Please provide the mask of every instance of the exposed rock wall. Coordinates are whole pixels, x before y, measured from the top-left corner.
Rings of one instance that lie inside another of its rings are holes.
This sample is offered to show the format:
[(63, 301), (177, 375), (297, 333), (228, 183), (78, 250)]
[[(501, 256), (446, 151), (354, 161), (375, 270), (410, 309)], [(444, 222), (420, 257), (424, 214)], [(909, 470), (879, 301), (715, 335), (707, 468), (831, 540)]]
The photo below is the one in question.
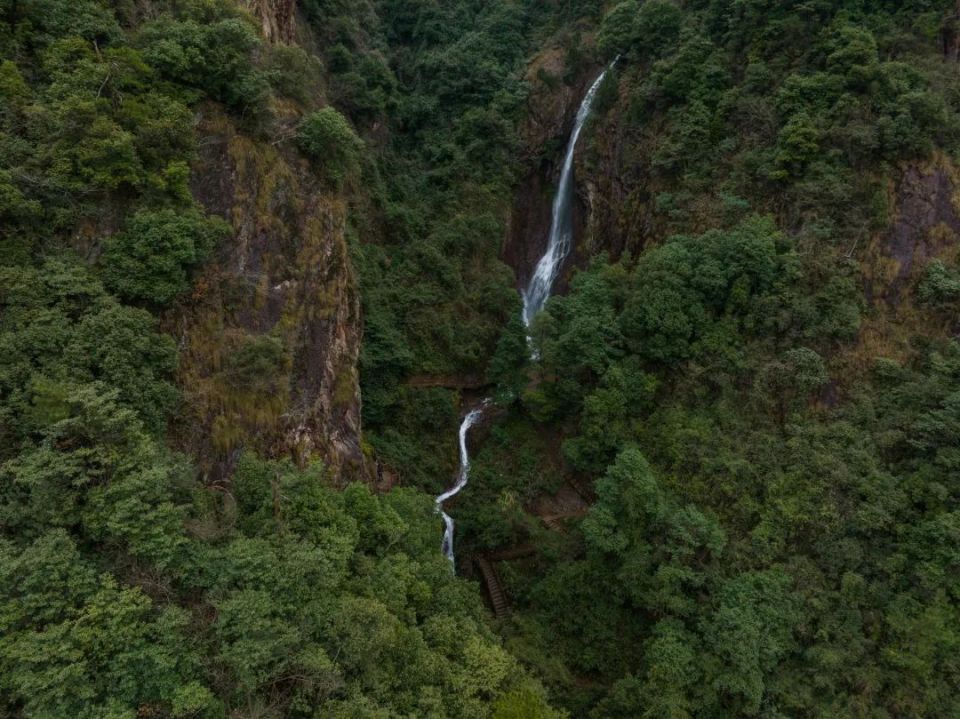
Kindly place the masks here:
[[(577, 200), (573, 207), (574, 245), (555, 287), (556, 292), (565, 293), (573, 268), (585, 265), (591, 257), (603, 252), (615, 259), (626, 251), (638, 252), (663, 229), (654, 226), (650, 190), (646, 181), (645, 158), (628, 157), (624, 146), (622, 117), (624, 102), (605, 109), (605, 115), (593, 117), (581, 137), (575, 156), (575, 181)], [(514, 268), (519, 288), (524, 286), (546, 246), (551, 219), (551, 206), (565, 146), (572, 128), (577, 110), (588, 88), (603, 68), (595, 63), (579, 69), (577, 82), (568, 85), (560, 80), (565, 71), (565, 55), (559, 48), (544, 51), (534, 59), (527, 71), (526, 80), (531, 88), (521, 134), (528, 171), (518, 184), (508, 233), (503, 252), (504, 261)]]
[(291, 43), (294, 39), (296, 33), (295, 22), (295, 14), (296, 4), (294, 0), (243, 0), (242, 3), (260, 23), (262, 35), (270, 43)]
[(868, 251), (865, 284), (868, 303), (882, 301), (891, 309), (898, 310), (930, 261), (951, 248), (956, 248), (960, 237), (960, 219), (957, 176), (956, 170), (946, 158), (940, 158), (926, 165), (914, 164), (904, 166), (893, 181), (890, 200), (893, 210), (892, 220), (889, 229), (877, 236)]
[[(368, 475), (360, 443), (360, 396), (356, 369), (361, 335), (359, 297), (345, 238), (346, 208), (342, 198), (324, 191), (306, 161), (289, 146), (271, 144), (245, 136), (216, 107), (205, 108), (200, 125), (201, 149), (194, 170), (193, 193), (208, 211), (228, 219), (235, 231), (197, 281), (193, 295), (173, 320), (181, 346), (180, 378), (191, 419), (180, 430), (179, 442), (195, 456), (205, 459), (213, 475), (228, 474), (240, 447), (251, 447), (270, 457), (291, 456), (300, 463), (317, 458), (324, 461), (341, 481)], [(236, 358), (250, 355), (257, 361), (274, 361), (265, 372), (237, 381)]]

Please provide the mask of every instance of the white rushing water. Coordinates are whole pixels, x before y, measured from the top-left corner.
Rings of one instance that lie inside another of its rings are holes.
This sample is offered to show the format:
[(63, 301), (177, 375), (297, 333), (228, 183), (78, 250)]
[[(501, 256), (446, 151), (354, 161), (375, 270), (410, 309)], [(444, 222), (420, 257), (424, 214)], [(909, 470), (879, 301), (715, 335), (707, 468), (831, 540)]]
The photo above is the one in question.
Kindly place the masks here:
[(460, 466), (457, 480), (453, 487), (435, 498), (436, 509), (441, 515), (444, 521), (445, 529), (441, 546), (443, 552), (452, 564), (454, 563), (454, 520), (441, 508), (444, 502), (458, 494), (467, 484), (469, 479), (470, 461), (467, 443), (467, 436), (470, 429), (481, 417), (489, 401), (485, 399), (479, 407), (472, 410), (464, 417), (459, 429), (459, 440)]
[(589, 115), (596, 92), (613, 63), (599, 75), (590, 87), (578, 110), (573, 130), (568, 141), (556, 196), (553, 202), (551, 224), (546, 251), (540, 259), (526, 287), (522, 292), (523, 304), (523, 321), (528, 328), (533, 319), (546, 303), (563, 262), (569, 253), (572, 245), (572, 211), (574, 195), (573, 176), (574, 153), (580, 133)]
[[(568, 142), (557, 194), (553, 202), (551, 227), (546, 251), (541, 258), (527, 287), (523, 292), (523, 320), (527, 326), (542, 308), (549, 296), (560, 267), (570, 250), (572, 243), (573, 159), (578, 138), (590, 111), (594, 97), (609, 67), (600, 74), (590, 87), (578, 110), (573, 131)], [(460, 467), (456, 483), (449, 489), (435, 498), (436, 511), (442, 516), (445, 526), (441, 549), (453, 566), (455, 562), (454, 547), (454, 520), (441, 508), (444, 502), (458, 494), (469, 483), (470, 459), (467, 444), (468, 432), (481, 418), (490, 401), (486, 398), (478, 407), (468, 412), (462, 421), (459, 430)]]

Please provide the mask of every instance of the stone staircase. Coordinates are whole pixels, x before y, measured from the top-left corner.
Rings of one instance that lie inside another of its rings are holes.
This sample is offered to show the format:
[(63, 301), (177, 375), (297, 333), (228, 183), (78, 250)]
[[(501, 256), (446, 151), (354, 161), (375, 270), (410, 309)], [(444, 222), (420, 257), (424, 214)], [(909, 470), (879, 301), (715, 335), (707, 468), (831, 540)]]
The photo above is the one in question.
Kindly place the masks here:
[(478, 558), (477, 563), (484, 580), (487, 590), (495, 615), (498, 620), (506, 619), (509, 615), (510, 611), (508, 602), (494, 568), (490, 561), (485, 558)]

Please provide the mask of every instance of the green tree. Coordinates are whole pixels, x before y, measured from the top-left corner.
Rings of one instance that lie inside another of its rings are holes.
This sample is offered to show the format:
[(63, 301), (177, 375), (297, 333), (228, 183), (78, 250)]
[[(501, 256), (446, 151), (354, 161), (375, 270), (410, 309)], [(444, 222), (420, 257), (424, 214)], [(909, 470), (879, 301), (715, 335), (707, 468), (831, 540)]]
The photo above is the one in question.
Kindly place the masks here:
[(487, 370), (488, 379), (497, 386), (497, 401), (507, 405), (517, 399), (526, 383), (530, 356), (530, 344), (528, 340), (525, 327), (519, 312), (512, 314), (501, 336)]
[(322, 174), (331, 185), (339, 188), (359, 171), (359, 158), (364, 145), (346, 119), (335, 108), (327, 107), (311, 114), (304, 119), (299, 128), (297, 139), (302, 150), (317, 163)]
[(781, 659), (794, 648), (793, 628), (798, 618), (797, 604), (792, 594), (790, 577), (780, 570), (773, 569), (760, 572), (746, 573), (727, 581), (719, 591), (719, 605), (705, 630), (705, 639), (712, 654), (707, 664), (712, 680), (712, 687), (721, 702), (735, 712), (750, 716), (758, 714), (767, 692), (768, 677), (773, 673)]
[[(200, 709), (214, 709), (216, 703), (201, 684), (191, 679), (198, 668), (198, 656), (189, 647), (184, 633), (189, 619), (185, 611), (170, 606), (155, 614), (150, 600), (139, 589), (118, 587), (116, 581), (107, 575), (98, 576), (78, 555), (72, 543), (60, 534), (41, 539), (6, 571), (0, 584), (0, 595), (6, 609), (18, 604), (25, 609), (38, 605), (47, 608), (43, 615), (23, 614), (20, 625), (0, 639), (0, 664), (4, 669), (0, 685), (18, 699), (29, 716), (134, 717), (138, 708), (148, 704), (163, 706), (182, 697), (186, 687), (204, 696)], [(61, 568), (60, 577), (68, 578), (71, 595), (62, 595), (63, 586), (57, 587), (61, 609), (51, 613), (50, 575), (40, 577), (35, 573), (51, 566), (51, 559)], [(68, 576), (63, 575), (64, 561), (69, 562)], [(19, 575), (19, 583), (11, 583)]]
[(266, 77), (254, 66), (253, 53), (260, 47), (261, 42), (251, 22), (236, 10), (224, 5), (212, 8), (214, 17), (175, 19), (165, 15), (144, 25), (140, 31), (139, 38), (146, 61), (167, 79), (200, 89), (234, 109), (255, 118), (263, 112), (269, 95), (269, 85)]
[(190, 272), (204, 262), (219, 240), (230, 232), (226, 223), (216, 218), (205, 217), (196, 212), (184, 213), (171, 210), (141, 211), (134, 215), (123, 230), (107, 240), (102, 261), (105, 284), (125, 298), (161, 306), (169, 304), (189, 287)]

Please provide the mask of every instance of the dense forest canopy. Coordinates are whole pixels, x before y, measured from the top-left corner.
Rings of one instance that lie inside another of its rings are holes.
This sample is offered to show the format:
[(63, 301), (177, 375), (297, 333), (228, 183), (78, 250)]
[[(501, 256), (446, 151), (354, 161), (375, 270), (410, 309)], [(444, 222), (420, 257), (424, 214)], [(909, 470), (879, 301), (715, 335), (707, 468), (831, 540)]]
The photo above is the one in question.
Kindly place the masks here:
[[(960, 16), (947, 0), (864, 2), (860, 0), (551, 0), (306, 0), (299, 4), (198, 0), (123, 3), (106, 0), (0, 0), (0, 718), (192, 717), (593, 719), (755, 717), (960, 717), (960, 156)], [(519, 217), (549, 206), (559, 158), (582, 91), (608, 66), (576, 154), (577, 244), (560, 289), (528, 329), (521, 321), (517, 279), (530, 270), (504, 247), (543, 242)], [(288, 448), (275, 435), (304, 392), (345, 415), (360, 383), (363, 457), (348, 477), (331, 456)], [(472, 436), (472, 479), (455, 504), (459, 574), (442, 557), (432, 496), (456, 473), (458, 418), (485, 395), (494, 403)], [(315, 336), (291, 345), (292, 329), (333, 326), (360, 339), (355, 366), (335, 366), (333, 389), (296, 380), (327, 355)], [(493, 563), (513, 611), (494, 621), (472, 567), (474, 556)], [(271, 241), (305, 267), (277, 284), (260, 279)], [(249, 226), (303, 227), (344, 252), (301, 253), (308, 239)], [(357, 289), (359, 312), (340, 317), (333, 294)], [(276, 304), (289, 285), (306, 297), (298, 314)], [(343, 279), (318, 289), (307, 281), (313, 270)], [(226, 156), (234, 172), (213, 173), (209, 157)], [(198, 373), (196, 356), (210, 350), (210, 372)]]

